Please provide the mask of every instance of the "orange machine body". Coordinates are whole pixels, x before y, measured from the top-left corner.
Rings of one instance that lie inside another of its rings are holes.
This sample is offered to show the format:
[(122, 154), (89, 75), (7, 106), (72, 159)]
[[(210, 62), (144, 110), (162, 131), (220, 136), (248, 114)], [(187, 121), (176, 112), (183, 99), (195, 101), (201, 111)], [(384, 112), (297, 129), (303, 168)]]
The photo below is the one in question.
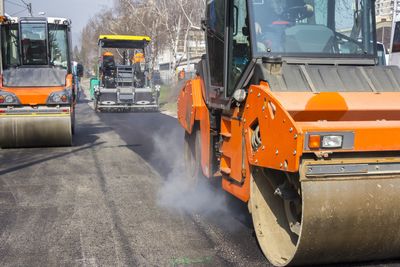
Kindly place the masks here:
[[(2, 71), (0, 75), (0, 145), (2, 149), (11, 148), (52, 147), (71, 146), (75, 129), (75, 110), (77, 90), (72, 71), (70, 52), (70, 29), (71, 21), (65, 18), (41, 17), (7, 17), (0, 24), (4, 38), (4, 44), (1, 50), (3, 54)], [(54, 34), (61, 38), (51, 38)]]
[[(219, 166), (223, 188), (243, 201), (248, 201), (250, 193), (249, 185), (251, 166), (262, 167), (294, 173), (299, 172), (303, 155), (308, 154), (330, 154), (334, 153), (400, 151), (400, 143), (397, 139), (400, 135), (400, 93), (340, 92), (319, 93), (299, 92), (272, 92), (267, 82), (259, 84), (250, 86), (246, 100), (240, 107), (233, 107), (229, 113), (221, 117), (221, 127), (220, 132), (221, 138)], [(179, 97), (178, 106), (178, 119), (187, 132), (191, 133), (194, 126), (198, 124), (201, 131), (201, 137), (209, 141), (202, 143), (202, 164), (204, 176), (211, 177), (205, 170), (211, 167), (210, 156), (211, 150), (209, 140), (211, 130), (210, 126), (208, 109), (204, 101), (204, 85), (199, 77), (186, 84)], [(314, 150), (304, 147), (308, 133), (351, 133), (354, 137), (354, 142), (351, 148), (328, 150)], [(256, 150), (252, 145), (251, 139), (257, 125), (262, 143)]]
[(19, 101), (21, 105), (27, 106), (31, 106), (46, 105), (49, 97), (51, 93), (61, 91), (66, 88), (70, 88), (74, 91), (73, 82), (73, 77), (71, 73), (66, 76), (66, 81), (65, 86), (45, 87), (3, 87), (3, 84), (0, 84), (0, 90), (7, 92), (15, 94)]
[(210, 121), (209, 112), (203, 97), (204, 93), (204, 83), (199, 77), (188, 81), (181, 90), (178, 100), (178, 119), (180, 123), (188, 133), (192, 133), (194, 127), (199, 127), (201, 131), (201, 163), (203, 174), (207, 177), (214, 176), (211, 172), (212, 168), (211, 163), (211, 151), (210, 147), (211, 143), (210, 140), (211, 136), (210, 129)]

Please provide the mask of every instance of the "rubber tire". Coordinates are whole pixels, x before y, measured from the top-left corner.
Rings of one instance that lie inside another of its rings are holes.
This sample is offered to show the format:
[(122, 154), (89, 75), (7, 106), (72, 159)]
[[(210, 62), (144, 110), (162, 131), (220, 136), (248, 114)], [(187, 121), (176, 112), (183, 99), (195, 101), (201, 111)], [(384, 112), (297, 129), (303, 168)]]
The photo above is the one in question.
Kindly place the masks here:
[(95, 97), (94, 102), (94, 109), (97, 114), (99, 112), (98, 105), (98, 101)]
[(185, 168), (186, 178), (184, 182), (186, 187), (190, 190), (196, 188), (199, 184), (200, 177), (204, 176), (203, 175), (201, 165), (201, 138), (199, 129), (195, 128), (191, 134), (185, 132), (184, 153)]
[(74, 107), (71, 115), (71, 129), (72, 135), (75, 135), (75, 124), (76, 118), (75, 113), (75, 109)]
[(251, 173), (250, 190), (250, 199), (249, 206), (253, 221), (254, 230), (260, 247), (264, 254), (272, 265), (277, 266), (284, 266), (288, 263), (291, 256), (295, 253), (297, 241), (294, 241), (297, 237), (291, 232), (285, 211), (283, 200), (274, 194), (274, 189), (268, 181), (269, 177), (260, 167), (254, 167)]

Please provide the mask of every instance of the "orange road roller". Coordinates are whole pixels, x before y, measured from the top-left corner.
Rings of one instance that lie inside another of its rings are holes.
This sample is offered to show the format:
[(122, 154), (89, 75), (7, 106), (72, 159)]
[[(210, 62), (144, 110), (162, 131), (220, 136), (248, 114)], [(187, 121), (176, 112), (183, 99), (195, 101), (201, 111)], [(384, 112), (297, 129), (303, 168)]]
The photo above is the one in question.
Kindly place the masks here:
[(5, 148), (53, 146), (70, 146), (72, 142), (72, 136), (74, 132), (75, 116), (75, 97), (76, 91), (71, 72), (70, 33), (70, 20), (62, 18), (29, 17), (25, 18), (1, 17), (1, 62), (0, 97), (0, 147)]
[(181, 90), (178, 100), (178, 119), (185, 131), (185, 158), (188, 184), (195, 186), (200, 176), (212, 180), (220, 179), (223, 189), (247, 203), (254, 222), (254, 229), (261, 248), (267, 259), (276, 266), (299, 265), (391, 259), (400, 257), (400, 140), (400, 69), (396, 66), (383, 66), (378, 64), (375, 28), (375, 0), (215, 0), (207, 2), (207, 14), (201, 25), (206, 34), (207, 52), (197, 66), (197, 77), (187, 82)]

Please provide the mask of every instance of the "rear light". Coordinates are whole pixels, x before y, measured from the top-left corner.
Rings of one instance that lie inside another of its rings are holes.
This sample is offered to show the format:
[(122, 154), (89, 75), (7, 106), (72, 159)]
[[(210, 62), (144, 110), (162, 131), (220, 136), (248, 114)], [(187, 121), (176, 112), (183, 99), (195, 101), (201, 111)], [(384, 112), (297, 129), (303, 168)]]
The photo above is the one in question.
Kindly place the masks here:
[(310, 149), (319, 149), (321, 146), (321, 136), (319, 135), (310, 135), (309, 137), (309, 141), (308, 145)]
[(1, 95), (0, 98), (0, 103), (4, 103), (5, 101), (5, 97)]

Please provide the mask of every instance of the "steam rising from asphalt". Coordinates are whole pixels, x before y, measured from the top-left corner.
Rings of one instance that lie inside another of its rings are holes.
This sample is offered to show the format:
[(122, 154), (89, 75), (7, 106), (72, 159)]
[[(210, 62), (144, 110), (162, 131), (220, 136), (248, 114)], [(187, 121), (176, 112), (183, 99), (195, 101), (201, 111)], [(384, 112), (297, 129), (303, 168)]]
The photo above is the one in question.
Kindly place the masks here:
[(227, 210), (224, 194), (212, 186), (206, 178), (200, 178), (200, 182), (198, 188), (192, 190), (188, 193), (184, 182), (186, 178), (185, 176), (184, 151), (183, 145), (184, 141), (183, 132), (180, 128), (162, 136), (157, 135), (153, 136), (155, 148), (155, 152), (152, 158), (152, 162), (158, 162), (165, 161), (168, 170), (163, 173), (164, 177), (163, 183), (158, 193), (158, 205), (171, 209), (177, 209), (183, 211), (200, 213), (205, 214), (210, 214)]

